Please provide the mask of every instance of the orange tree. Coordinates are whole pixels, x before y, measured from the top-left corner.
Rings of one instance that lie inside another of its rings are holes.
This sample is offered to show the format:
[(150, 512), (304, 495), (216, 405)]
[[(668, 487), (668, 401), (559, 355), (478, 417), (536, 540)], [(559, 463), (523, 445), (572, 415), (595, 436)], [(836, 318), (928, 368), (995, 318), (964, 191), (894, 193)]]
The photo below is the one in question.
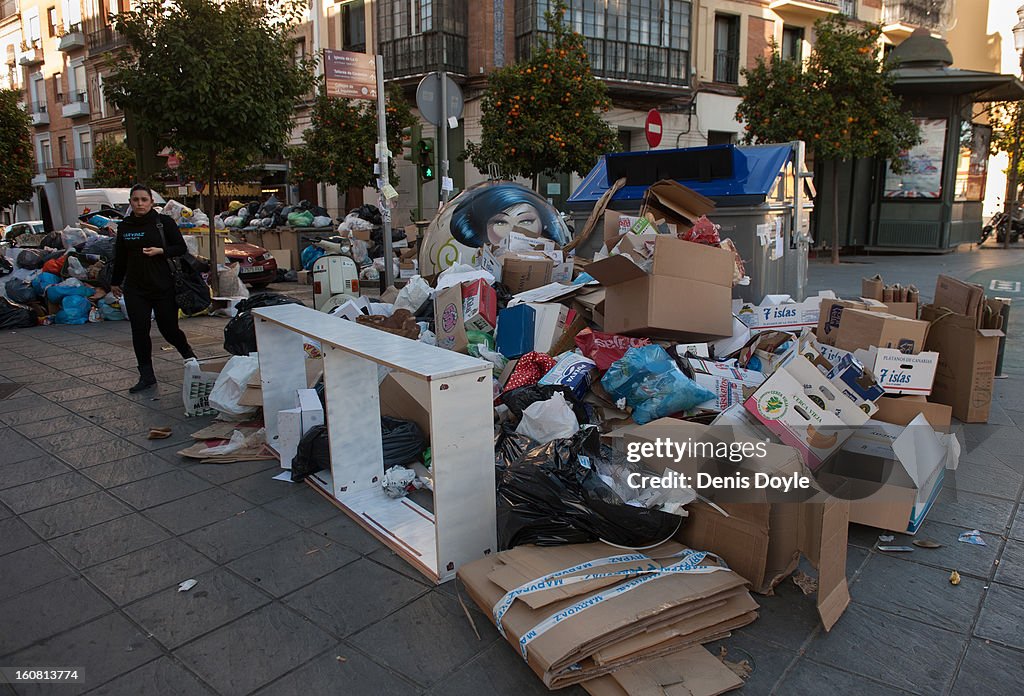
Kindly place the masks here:
[[(313, 181), (336, 185), (343, 189), (373, 185), (374, 180), (375, 146), (378, 134), (376, 101), (343, 99), (327, 96), (322, 85), (313, 108), (310, 128), (304, 132), (302, 145), (292, 148), (289, 152), (292, 181)], [(385, 106), (388, 147), (396, 156), (402, 151), (402, 130), (413, 125), (415, 121), (409, 104), (397, 86), (392, 86), (387, 89)], [(390, 181), (398, 183), (393, 157), (389, 162)]]
[[(857, 158), (874, 157), (891, 160), (895, 169), (901, 166), (900, 154), (919, 142), (918, 128), (892, 89), (893, 75), (877, 54), (882, 27), (875, 25), (852, 25), (840, 14), (815, 23), (816, 42), (805, 69), (797, 62), (782, 59), (776, 49), (769, 61), (759, 59), (755, 68), (742, 70), (746, 83), (737, 89), (741, 100), (736, 116), (745, 123), (745, 142), (771, 143), (804, 140), (813, 151), (815, 161), (827, 162), (832, 168), (832, 198), (838, 200), (838, 170), (840, 163)], [(839, 263), (838, 206), (833, 205), (832, 261)]]
[(99, 187), (124, 187), (131, 186), (136, 180), (136, 155), (124, 142), (112, 139), (108, 139), (98, 142), (94, 151), (94, 179)]
[(593, 76), (583, 37), (569, 28), (564, 22), (565, 4), (559, 1), (545, 16), (549, 38), (540, 38), (528, 60), (493, 71), (488, 77), (488, 86), (481, 102), (482, 137), (479, 143), (469, 142), (466, 148), (466, 156), (482, 173), (495, 164), (506, 178), (520, 176), (532, 179), (535, 189), (539, 174), (573, 173), (586, 174), (603, 154), (617, 149), (617, 134), (601, 117), (611, 106), (604, 84)]
[(3, 161), (3, 165), (0, 169), (0, 207), (5, 207), (29, 198), (32, 194), (31, 180), (33, 176), (33, 158), (29, 117), (19, 103), (22, 98), (21, 93), (16, 90), (2, 89), (0, 93), (0, 157)]

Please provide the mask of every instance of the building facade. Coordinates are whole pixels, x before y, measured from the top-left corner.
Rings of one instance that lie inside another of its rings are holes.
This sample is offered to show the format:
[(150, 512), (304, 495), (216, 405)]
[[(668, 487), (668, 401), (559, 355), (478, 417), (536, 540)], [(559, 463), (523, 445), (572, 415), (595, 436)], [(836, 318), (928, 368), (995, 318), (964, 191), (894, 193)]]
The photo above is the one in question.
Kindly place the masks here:
[[(735, 142), (743, 131), (735, 116), (742, 71), (770, 53), (773, 42), (791, 59), (806, 59), (814, 42), (813, 23), (838, 12), (858, 20), (883, 23), (885, 45), (897, 45), (920, 25), (942, 35), (954, 24), (954, 0), (568, 0), (567, 22), (585, 37), (594, 74), (606, 83), (614, 106), (605, 118), (618, 130), (620, 150), (645, 150), (644, 123), (648, 109), (657, 108), (663, 117), (662, 149)], [(544, 18), (553, 0), (311, 0), (306, 23), (295, 31), (295, 56), (318, 54), (324, 48), (381, 53), (387, 80), (401, 84), (412, 103), (419, 80), (442, 65), (461, 87), (466, 105), (457, 126), (449, 131), (449, 161), (456, 191), (487, 178), (460, 157), (467, 143), (481, 138), (480, 103), (490, 71), (523, 59), (546, 30)], [(108, 16), (130, 9), (130, 0), (0, 0), (0, 48), (7, 60), (2, 80), (24, 91), (26, 106), (32, 115), (37, 184), (54, 168), (73, 169), (78, 186), (91, 186), (93, 145), (105, 139), (126, 137), (125, 116), (104, 98), (105, 56), (122, 44)], [(361, 201), (357, 195), (307, 183), (290, 186), (289, 198), (317, 198), (337, 215)], [(416, 216), (415, 167), (397, 155), (400, 200), (394, 219), (404, 222)], [(560, 207), (579, 180), (567, 174), (541, 181), (541, 191)], [(423, 185), (421, 217), (430, 217), (437, 209), (439, 181)], [(291, 138), (296, 144), (309, 124), (309, 115), (300, 110)], [(967, 44), (977, 32), (966, 20), (957, 32)], [(437, 137), (432, 126), (424, 123), (424, 135)], [(365, 190), (365, 201), (376, 200), (372, 190)]]

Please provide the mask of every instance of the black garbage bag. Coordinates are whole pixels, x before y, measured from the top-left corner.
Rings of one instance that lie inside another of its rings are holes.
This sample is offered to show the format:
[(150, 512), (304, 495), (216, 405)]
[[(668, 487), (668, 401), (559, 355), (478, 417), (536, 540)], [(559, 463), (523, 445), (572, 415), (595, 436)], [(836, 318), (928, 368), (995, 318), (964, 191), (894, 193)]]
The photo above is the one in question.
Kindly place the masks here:
[(40, 243), (40, 247), (46, 249), (64, 249), (63, 243), (62, 234), (58, 231), (52, 231), (43, 237)]
[(299, 304), (305, 306), (302, 301), (275, 292), (261, 292), (254, 294), (238, 303), (236, 307), (238, 313), (224, 326), (224, 349), (234, 355), (247, 355), (257, 351), (256, 338), (252, 310), (257, 308), (288, 304)]
[(88, 240), (85, 244), (83, 251), (87, 254), (99, 256), (108, 259), (113, 259), (115, 255), (115, 237), (98, 236)]
[(13, 264), (4, 256), (0, 256), (0, 277), (6, 276), (13, 272), (14, 268)]
[(11, 301), (5, 298), (0, 297), (0, 328), (5, 330), (9, 329), (26, 328), (32, 327), (37, 325), (36, 314), (28, 307)]
[(40, 269), (47, 259), (47, 255), (42, 249), (24, 249), (17, 255), (17, 266), (23, 269), (32, 270)]
[(354, 213), (360, 218), (376, 226), (380, 226), (383, 222), (380, 210), (377, 206), (370, 204), (364, 204), (350, 211), (350, 214)]
[(30, 281), (25, 279), (11, 278), (5, 284), (5, 289), (7, 297), (15, 303), (25, 303), (33, 301), (37, 299), (37, 294)]
[(596, 429), (587, 428), (568, 439), (557, 440), (527, 450), (519, 460), (499, 473), (497, 487), (497, 523), (500, 549), (505, 550), (522, 544), (557, 545), (603, 541), (625, 547), (644, 547), (669, 539), (678, 528), (681, 518), (664, 512), (629, 506), (600, 478), (592, 466), (580, 461), (580, 455), (598, 453)]
[(496, 295), (497, 307), (498, 311), (505, 309), (512, 298), (513, 294), (507, 286), (502, 283), (498, 282), (493, 285)]
[(517, 433), (514, 425), (505, 421), (498, 429), (495, 438), (495, 465), (499, 474), (520, 459), (526, 451), (535, 445), (534, 441), (529, 437)]
[(396, 465), (404, 465), (419, 461), (426, 448), (426, 440), (421, 430), (415, 422), (385, 416), (381, 418), (384, 470)]
[(298, 482), (312, 474), (330, 467), (330, 452), (327, 428), (321, 424), (310, 429), (299, 442), (296, 454), (292, 461), (291, 478), (292, 482)]

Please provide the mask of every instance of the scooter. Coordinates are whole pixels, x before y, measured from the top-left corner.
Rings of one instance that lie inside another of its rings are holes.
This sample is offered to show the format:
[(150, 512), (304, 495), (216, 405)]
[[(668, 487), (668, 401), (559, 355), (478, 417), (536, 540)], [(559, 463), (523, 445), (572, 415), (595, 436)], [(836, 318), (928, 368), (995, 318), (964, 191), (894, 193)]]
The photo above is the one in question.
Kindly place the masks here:
[(350, 300), (359, 296), (359, 269), (351, 254), (350, 240), (344, 237), (318, 238), (311, 244), (326, 253), (314, 262), (312, 269), (314, 304), (315, 309), (326, 313)]
[[(983, 244), (992, 234), (995, 230), (997, 243), (1001, 244), (1005, 242), (1007, 227), (1007, 216), (1005, 212), (1001, 210), (994, 215), (982, 229), (979, 244)], [(1022, 218), (1019, 206), (1009, 226), (1010, 230), (1010, 244), (1016, 244), (1024, 232), (1024, 218)]]

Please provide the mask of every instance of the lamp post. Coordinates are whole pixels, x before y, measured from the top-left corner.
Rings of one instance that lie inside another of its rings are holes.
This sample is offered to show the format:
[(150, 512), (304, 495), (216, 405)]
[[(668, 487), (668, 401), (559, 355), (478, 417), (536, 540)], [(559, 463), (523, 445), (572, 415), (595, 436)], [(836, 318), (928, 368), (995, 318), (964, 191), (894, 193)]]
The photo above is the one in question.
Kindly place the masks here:
[[(1018, 173), (1020, 161), (1021, 131), (1021, 123), (1022, 117), (1020, 101), (1016, 103), (1014, 125), (1014, 144), (1005, 200), (1004, 210), (1006, 219), (1006, 228), (1004, 234), (1004, 249), (1009, 248), (1013, 221), (1017, 208)], [(1024, 4), (1017, 9), (1018, 22), (1013, 28), (1014, 42), (1020, 63), (1021, 72), (1024, 77)]]

